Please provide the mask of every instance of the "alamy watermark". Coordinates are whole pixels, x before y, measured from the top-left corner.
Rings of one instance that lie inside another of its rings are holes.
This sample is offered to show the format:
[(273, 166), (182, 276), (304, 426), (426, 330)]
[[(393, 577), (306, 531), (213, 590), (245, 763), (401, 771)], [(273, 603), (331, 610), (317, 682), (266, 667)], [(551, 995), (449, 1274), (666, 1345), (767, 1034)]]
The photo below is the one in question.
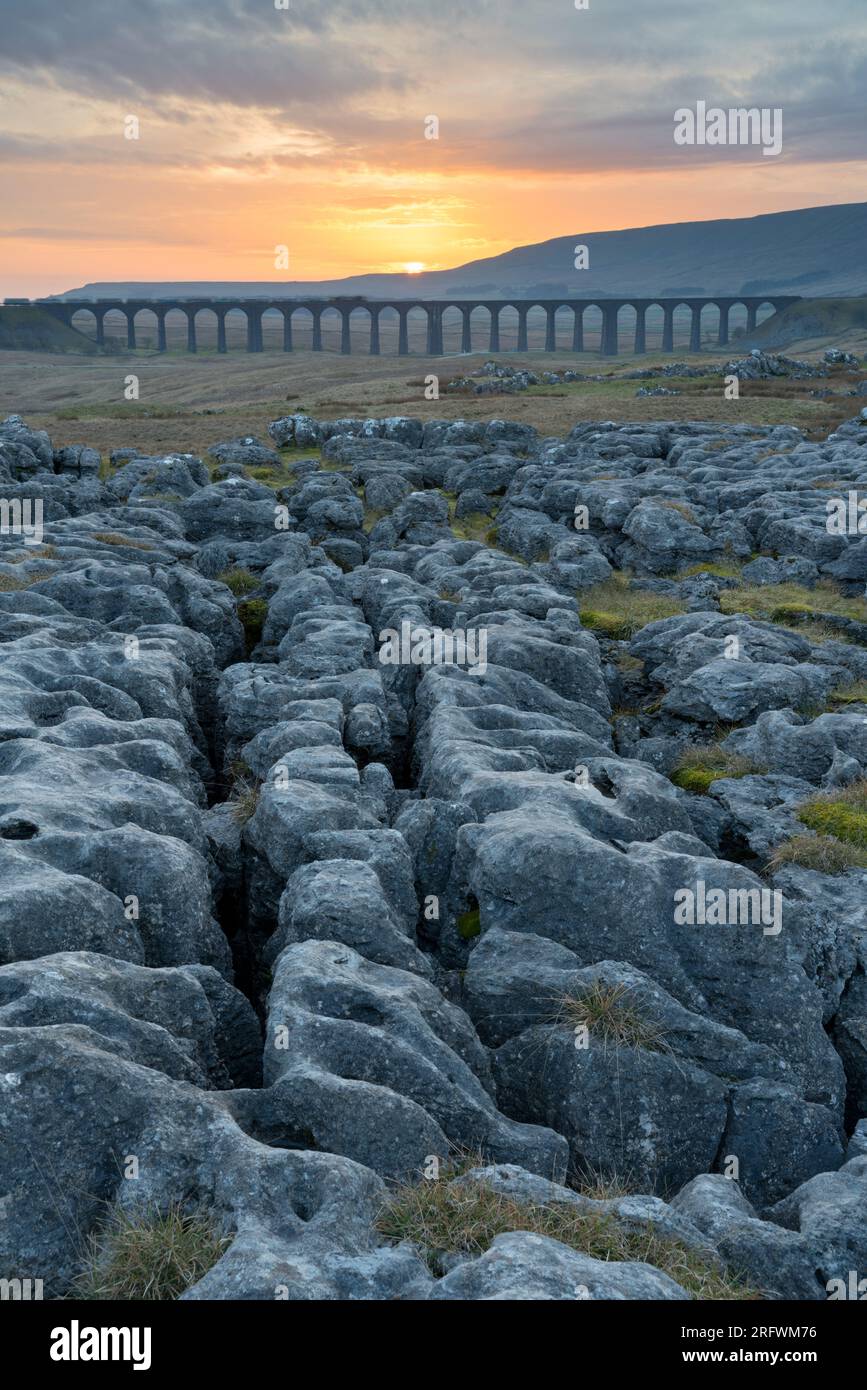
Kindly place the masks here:
[(674, 894), (674, 924), (679, 925), (761, 925), (765, 936), (778, 936), (782, 928), (782, 895), (780, 891), (763, 888), (739, 889), (708, 888), (704, 880), (698, 880), (693, 888), (678, 888)]
[(0, 498), (0, 535), (14, 535), (22, 538), (25, 544), (36, 546), (42, 544), (44, 534), (43, 517), (44, 504), (43, 499), (17, 498), (12, 499)]
[(826, 503), (827, 520), (826, 529), (831, 535), (867, 535), (867, 497), (859, 498), (857, 491), (851, 488), (845, 497), (830, 498)]
[(849, 1270), (845, 1280), (839, 1277), (828, 1280), (826, 1286), (829, 1301), (867, 1301), (867, 1278), (860, 1278), (857, 1271)]
[(42, 1301), (44, 1296), (44, 1281), (38, 1278), (33, 1279), (29, 1278), (17, 1278), (10, 1279), (4, 1278), (0, 1279), (0, 1301)]
[(382, 665), (417, 665), (421, 666), (454, 665), (467, 668), (471, 673), (484, 674), (487, 668), (487, 629), (450, 629), (419, 626), (405, 619), (401, 624), (400, 632), (392, 628), (385, 629), (379, 633), (380, 650), (377, 657)]
[(134, 1371), (147, 1370), (151, 1367), (151, 1327), (116, 1327), (82, 1326), (76, 1318), (67, 1326), (58, 1326), (51, 1330), (50, 1360), (58, 1362), (94, 1361), (99, 1362), (131, 1362)]
[(680, 145), (718, 146), (727, 145), (762, 145), (762, 156), (778, 156), (782, 150), (782, 108), (731, 108), (727, 110), (716, 107), (708, 107), (704, 100), (696, 102), (696, 108), (680, 108), (674, 112), (674, 143)]

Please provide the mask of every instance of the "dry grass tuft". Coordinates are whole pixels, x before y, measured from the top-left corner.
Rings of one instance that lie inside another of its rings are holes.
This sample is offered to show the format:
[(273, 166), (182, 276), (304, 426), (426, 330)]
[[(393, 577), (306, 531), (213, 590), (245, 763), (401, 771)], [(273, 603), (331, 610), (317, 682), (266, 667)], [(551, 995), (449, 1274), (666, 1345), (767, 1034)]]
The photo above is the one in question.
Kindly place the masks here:
[(830, 875), (839, 875), (852, 868), (867, 869), (867, 850), (843, 842), (830, 835), (821, 834), (811, 835), (804, 834), (792, 837), (777, 847), (767, 865), (767, 872), (774, 873), (789, 865), (806, 868)]
[(250, 593), (259, 587), (259, 581), (247, 570), (241, 567), (234, 566), (222, 572), (217, 576), (217, 580), (227, 586), (236, 597), (240, 597)]
[(564, 995), (558, 999), (556, 1022), (574, 1030), (580, 1027), (586, 1027), (591, 1037), (600, 1039), (604, 1045), (633, 1047), (651, 1051), (664, 1051), (665, 1030), (647, 1018), (630, 987), (622, 983), (609, 985), (599, 980), (580, 994)]
[(75, 1286), (75, 1297), (85, 1300), (114, 1301), (174, 1301), (200, 1280), (219, 1260), (231, 1244), (231, 1238), (220, 1233), (214, 1220), (204, 1212), (185, 1212), (180, 1204), (173, 1204), (168, 1210), (131, 1214), (115, 1207), (94, 1235), (89, 1237), (85, 1266)]
[(261, 790), (261, 783), (251, 770), (243, 762), (235, 762), (231, 768), (232, 784), (226, 799), (231, 808), (234, 819), (243, 826), (250, 820), (257, 808)]
[(659, 505), (667, 509), (676, 511), (688, 522), (696, 527), (700, 526), (700, 522), (690, 507), (685, 503), (669, 499), (658, 499)]
[(484, 1253), (501, 1233), (526, 1231), (551, 1238), (587, 1256), (604, 1261), (641, 1261), (656, 1267), (687, 1289), (696, 1299), (747, 1300), (758, 1298), (756, 1291), (675, 1240), (662, 1236), (648, 1223), (629, 1228), (608, 1211), (588, 1211), (583, 1205), (521, 1203), (499, 1192), (482, 1179), (455, 1184), (440, 1180), (398, 1187), (378, 1217), (377, 1228), (385, 1238), (395, 1242), (410, 1241), (421, 1249), (434, 1275), (442, 1274), (442, 1256), (455, 1252), (472, 1257)]

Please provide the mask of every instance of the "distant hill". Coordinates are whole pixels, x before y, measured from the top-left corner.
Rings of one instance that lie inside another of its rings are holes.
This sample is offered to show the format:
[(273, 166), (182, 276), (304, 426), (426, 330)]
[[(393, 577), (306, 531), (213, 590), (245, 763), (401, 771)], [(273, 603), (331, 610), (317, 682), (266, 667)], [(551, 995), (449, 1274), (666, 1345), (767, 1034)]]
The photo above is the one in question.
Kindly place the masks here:
[[(812, 298), (867, 294), (867, 202), (788, 211), (749, 218), (678, 223), (598, 233), (580, 232), (527, 246), (451, 269), (414, 275), (372, 274), (318, 282), (121, 282), (88, 284), (57, 298), (244, 296), (294, 297), (306, 295), (362, 294), (372, 297), (464, 297), (638, 295), (798, 293)], [(586, 271), (574, 270), (574, 247), (588, 245), (590, 264)]]
[(0, 349), (29, 350), (38, 350), (54, 352), (95, 353), (97, 349), (93, 341), (78, 330), (62, 323), (51, 314), (34, 307), (0, 306)]
[(862, 340), (867, 336), (867, 297), (838, 299), (808, 299), (788, 306), (764, 321), (750, 337), (750, 343), (768, 349), (783, 348), (793, 343), (820, 340), (836, 344), (848, 343), (850, 338)]

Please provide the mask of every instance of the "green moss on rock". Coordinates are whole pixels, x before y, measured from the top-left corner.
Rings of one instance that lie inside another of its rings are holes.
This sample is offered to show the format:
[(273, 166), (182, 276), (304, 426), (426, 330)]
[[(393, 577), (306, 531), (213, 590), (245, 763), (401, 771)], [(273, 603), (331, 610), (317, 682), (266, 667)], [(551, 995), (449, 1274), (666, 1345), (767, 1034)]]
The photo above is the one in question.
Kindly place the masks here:
[(260, 598), (246, 599), (237, 605), (238, 616), (244, 629), (247, 652), (250, 653), (260, 640), (268, 612), (268, 604), (266, 600)]
[(457, 930), (463, 940), (471, 940), (480, 935), (481, 930), (480, 921), (480, 909), (476, 907), (459, 915), (457, 919)]

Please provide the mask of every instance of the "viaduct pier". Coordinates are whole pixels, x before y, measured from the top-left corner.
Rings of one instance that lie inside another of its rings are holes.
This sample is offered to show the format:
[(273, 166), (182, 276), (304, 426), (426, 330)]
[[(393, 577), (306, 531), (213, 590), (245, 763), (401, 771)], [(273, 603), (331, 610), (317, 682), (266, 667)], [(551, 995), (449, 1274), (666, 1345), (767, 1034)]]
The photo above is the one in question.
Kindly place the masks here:
[(282, 345), (285, 352), (293, 351), (293, 318), (305, 314), (304, 324), (312, 324), (312, 350), (323, 351), (323, 320), (329, 315), (338, 315), (341, 352), (352, 353), (351, 315), (366, 315), (369, 319), (368, 353), (380, 355), (380, 320), (385, 310), (392, 323), (397, 318), (397, 354), (409, 355), (409, 314), (415, 310), (426, 314), (426, 351), (429, 356), (443, 356), (443, 316), (451, 309), (460, 314), (461, 352), (473, 352), (471, 319), (474, 311), (483, 308), (490, 316), (487, 351), (500, 353), (500, 319), (506, 309), (517, 315), (517, 351), (528, 352), (528, 315), (535, 309), (545, 314), (545, 351), (557, 351), (556, 316), (571, 313), (571, 349), (584, 352), (584, 322), (586, 310), (596, 309), (601, 315), (601, 350), (604, 355), (617, 356), (623, 335), (617, 324), (620, 312), (627, 307), (635, 312), (632, 351), (637, 355), (646, 352), (646, 317), (649, 309), (661, 310), (663, 317), (661, 351), (673, 352), (675, 312), (691, 314), (689, 350), (699, 351), (702, 343), (702, 311), (712, 305), (718, 312), (718, 345), (729, 343), (730, 314), (737, 305), (746, 310), (746, 334), (755, 331), (758, 310), (767, 304), (775, 312), (799, 300), (801, 296), (703, 296), (699, 297), (510, 299), (372, 299), (361, 297), (308, 298), (214, 298), (54, 300), (35, 301), (39, 307), (71, 326), (74, 315), (86, 309), (95, 319), (97, 344), (106, 343), (105, 320), (109, 312), (120, 313), (126, 320), (127, 348), (137, 348), (136, 316), (147, 309), (156, 318), (158, 351), (167, 351), (166, 315), (173, 310), (185, 315), (187, 351), (197, 352), (197, 316), (207, 310), (216, 317), (218, 352), (227, 352), (226, 317), (236, 311), (246, 317), (246, 351), (263, 352), (263, 317), (268, 311), (282, 315)]

